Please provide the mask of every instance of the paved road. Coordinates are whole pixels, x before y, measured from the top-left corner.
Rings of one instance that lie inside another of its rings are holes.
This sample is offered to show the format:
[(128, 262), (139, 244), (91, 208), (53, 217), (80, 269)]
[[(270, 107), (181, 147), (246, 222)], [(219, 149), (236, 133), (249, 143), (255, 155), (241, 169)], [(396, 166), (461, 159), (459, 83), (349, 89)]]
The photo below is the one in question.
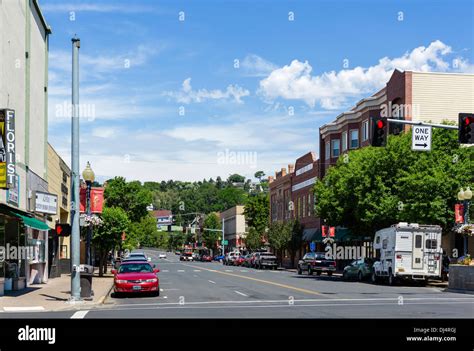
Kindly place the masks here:
[[(180, 262), (179, 257), (168, 253), (167, 259), (158, 259), (158, 252), (150, 250), (149, 255), (160, 270), (161, 295), (157, 297), (146, 296), (118, 298), (109, 296), (103, 305), (87, 310), (52, 312), (40, 312), (32, 314), (15, 314), (14, 317), (45, 318), (290, 318), (472, 318), (474, 314), (474, 296), (470, 295), (444, 292), (442, 288), (413, 286), (391, 286), (354, 282), (344, 282), (338, 277), (298, 275), (292, 272), (282, 271), (258, 270), (240, 267), (224, 266), (218, 263), (190, 262)], [(11, 314), (1, 313), (0, 317), (6, 317)]]

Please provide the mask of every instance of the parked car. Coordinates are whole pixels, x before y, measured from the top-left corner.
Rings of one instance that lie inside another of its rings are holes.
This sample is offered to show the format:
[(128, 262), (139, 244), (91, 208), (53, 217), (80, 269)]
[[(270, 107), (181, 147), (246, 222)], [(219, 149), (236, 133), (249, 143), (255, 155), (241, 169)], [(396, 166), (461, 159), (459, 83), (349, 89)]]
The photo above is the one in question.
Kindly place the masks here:
[(243, 266), (248, 267), (253, 267), (253, 260), (255, 256), (253, 253), (252, 253), (245, 256), (244, 255), (244, 259)]
[(114, 290), (115, 296), (124, 293), (141, 293), (148, 292), (153, 293), (158, 297), (160, 293), (159, 286), (159, 279), (157, 275), (160, 269), (153, 268), (148, 262), (140, 261), (130, 261), (126, 262), (122, 262), (118, 270), (113, 269), (111, 274), (114, 274)]
[(269, 268), (274, 269), (276, 270), (278, 265), (277, 263), (277, 259), (275, 255), (269, 252), (257, 252), (256, 254), (255, 252), (254, 263), (254, 267), (258, 269), (264, 269), (268, 267)]
[(166, 253), (161, 253), (160, 255), (159, 253), (159, 258), (162, 259), (166, 259), (167, 257)]
[(176, 252), (175, 250), (175, 255), (181, 255), (181, 252), (177, 250)]
[(223, 264), (226, 265), (234, 265), (234, 261), (240, 256), (239, 253), (235, 252), (230, 252), (226, 254), (224, 259), (223, 260)]
[(374, 261), (370, 258), (362, 258), (358, 260), (355, 260), (349, 265), (344, 268), (342, 276), (344, 280), (355, 279), (362, 281), (366, 279), (371, 277), (372, 273), (372, 269)]
[(182, 253), (180, 257), (180, 261), (193, 261), (193, 257), (192, 253), (188, 252), (186, 253)]
[(209, 255), (204, 254), (204, 255), (201, 256), (201, 261), (204, 262), (210, 262), (212, 261), (212, 257)]
[(317, 275), (321, 275), (322, 272), (326, 272), (330, 277), (336, 269), (336, 263), (334, 260), (326, 258), (325, 252), (310, 252), (305, 254), (303, 258), (298, 262), (297, 271), (300, 276), (303, 271), (307, 271), (308, 275), (312, 275), (315, 271)]
[(226, 257), (223, 255), (217, 255), (213, 257), (213, 260), (216, 261), (221, 261)]
[(133, 252), (126, 256), (127, 259), (141, 259), (143, 258), (147, 260), (147, 261), (151, 261), (151, 258), (146, 256), (147, 255), (143, 252)]
[(239, 255), (239, 256), (236, 257), (233, 263), (236, 266), (242, 266), (245, 261), (244, 256)]

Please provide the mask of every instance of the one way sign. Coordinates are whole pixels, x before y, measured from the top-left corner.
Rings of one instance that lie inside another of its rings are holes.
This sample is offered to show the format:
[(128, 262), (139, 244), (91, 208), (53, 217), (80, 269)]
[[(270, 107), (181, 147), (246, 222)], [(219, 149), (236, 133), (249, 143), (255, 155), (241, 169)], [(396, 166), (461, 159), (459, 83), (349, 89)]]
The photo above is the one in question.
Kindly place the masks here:
[(432, 128), (431, 126), (414, 126), (412, 129), (412, 150), (417, 151), (431, 151)]

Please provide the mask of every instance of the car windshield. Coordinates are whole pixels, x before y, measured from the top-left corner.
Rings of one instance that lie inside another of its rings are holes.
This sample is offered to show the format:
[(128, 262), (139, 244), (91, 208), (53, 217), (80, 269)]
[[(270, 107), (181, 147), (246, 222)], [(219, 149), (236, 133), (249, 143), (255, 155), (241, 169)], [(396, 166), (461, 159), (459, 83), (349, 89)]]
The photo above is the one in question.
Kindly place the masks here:
[(325, 253), (316, 253), (315, 255), (315, 259), (325, 259)]
[(120, 266), (118, 273), (124, 274), (131, 273), (149, 273), (153, 272), (153, 268), (148, 264), (142, 263), (132, 263), (130, 264), (124, 264)]

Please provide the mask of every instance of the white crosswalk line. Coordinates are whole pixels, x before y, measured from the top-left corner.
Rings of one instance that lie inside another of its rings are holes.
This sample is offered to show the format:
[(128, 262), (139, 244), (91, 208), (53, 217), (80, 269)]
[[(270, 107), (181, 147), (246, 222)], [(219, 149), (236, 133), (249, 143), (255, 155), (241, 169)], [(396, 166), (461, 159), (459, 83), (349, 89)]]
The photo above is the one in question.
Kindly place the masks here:
[(233, 291), (236, 293), (242, 296), (248, 297), (249, 296), (243, 293), (238, 291)]
[(214, 284), (215, 284), (217, 283), (211, 280), (207, 280), (211, 283)]
[(177, 270), (177, 272), (185, 272), (185, 270)]
[(82, 319), (86, 316), (89, 311), (90, 310), (84, 310), (82, 311), (78, 311), (74, 313), (71, 317), (71, 319)]

